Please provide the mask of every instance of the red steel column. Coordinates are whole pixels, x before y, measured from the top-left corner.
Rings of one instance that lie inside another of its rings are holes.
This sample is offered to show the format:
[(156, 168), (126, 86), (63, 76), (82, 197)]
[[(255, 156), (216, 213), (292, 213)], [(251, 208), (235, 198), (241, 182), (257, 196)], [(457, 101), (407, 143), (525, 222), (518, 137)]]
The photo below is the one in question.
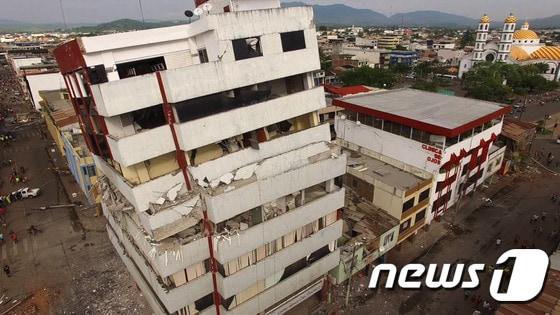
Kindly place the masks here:
[[(176, 121), (166, 95), (165, 89), (160, 72), (155, 72), (162, 97), (164, 112), (171, 130), (176, 150), (176, 154), (178, 162), (183, 174), (188, 190), (191, 192), (192, 188), (188, 174), (187, 165), (185, 154), (181, 149), (178, 140), (177, 134), (174, 125)], [(203, 210), (203, 222), (207, 238), (210, 257), (210, 267), (212, 275), (213, 287), (213, 299), (216, 309), (216, 314), (220, 315), (221, 311), (220, 307), (221, 303), (221, 297), (218, 291), (216, 274), (218, 270), (214, 255), (213, 242), (213, 230), (211, 222), (209, 221), (207, 211)]]

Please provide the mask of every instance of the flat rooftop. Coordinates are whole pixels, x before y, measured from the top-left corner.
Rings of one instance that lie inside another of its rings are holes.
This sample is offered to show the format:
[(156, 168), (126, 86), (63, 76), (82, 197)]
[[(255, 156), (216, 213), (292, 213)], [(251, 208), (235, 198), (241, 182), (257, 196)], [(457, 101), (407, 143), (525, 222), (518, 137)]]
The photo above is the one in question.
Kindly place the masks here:
[(334, 101), (334, 105), (364, 113), (383, 119), (396, 122), (422, 130), (430, 131), (435, 134), (449, 135), (466, 131), (491, 120), (502, 116), (510, 110), (509, 106), (503, 106), (497, 103), (490, 102), (467, 98), (452, 96), (412, 89), (398, 89), (374, 93), (351, 96), (340, 99)]
[(367, 178), (371, 179), (371, 184), (373, 184), (373, 180), (377, 180), (390, 186), (398, 188), (404, 191), (407, 191), (424, 183), (427, 180), (413, 174), (386, 163), (380, 160), (352, 151), (346, 151), (348, 156), (347, 161), (347, 166), (357, 172), (363, 175)]

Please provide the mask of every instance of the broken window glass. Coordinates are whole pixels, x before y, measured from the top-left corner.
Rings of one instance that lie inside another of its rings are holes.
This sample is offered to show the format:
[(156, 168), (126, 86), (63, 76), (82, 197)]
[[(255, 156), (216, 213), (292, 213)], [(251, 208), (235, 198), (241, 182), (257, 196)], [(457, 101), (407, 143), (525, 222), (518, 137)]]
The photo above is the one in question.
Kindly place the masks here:
[(260, 41), (260, 37), (248, 37), (250, 38), (238, 39), (232, 41), (235, 58), (237, 60), (241, 60), (258, 57), (262, 56), (262, 53)]

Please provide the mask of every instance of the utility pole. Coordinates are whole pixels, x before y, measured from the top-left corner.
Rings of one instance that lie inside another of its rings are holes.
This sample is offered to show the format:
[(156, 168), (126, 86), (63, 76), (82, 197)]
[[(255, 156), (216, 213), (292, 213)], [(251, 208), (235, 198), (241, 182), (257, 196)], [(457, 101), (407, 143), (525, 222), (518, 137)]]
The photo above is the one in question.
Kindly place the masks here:
[(67, 30), (68, 28), (67, 22), (66, 19), (64, 10), (62, 0), (59, 0), (59, 3), (62, 17), (64, 25), (64, 30)]
[(353, 270), (355, 266), (355, 257), (356, 247), (362, 244), (359, 242), (355, 242), (353, 245), (352, 251), (352, 255), (350, 268), (348, 282), (346, 295), (345, 302), (345, 306), (348, 307), (350, 294), (351, 290), (351, 284), (352, 280)]
[(142, 0), (138, 0), (140, 11), (141, 13), (142, 23), (145, 24), (144, 12), (143, 11)]

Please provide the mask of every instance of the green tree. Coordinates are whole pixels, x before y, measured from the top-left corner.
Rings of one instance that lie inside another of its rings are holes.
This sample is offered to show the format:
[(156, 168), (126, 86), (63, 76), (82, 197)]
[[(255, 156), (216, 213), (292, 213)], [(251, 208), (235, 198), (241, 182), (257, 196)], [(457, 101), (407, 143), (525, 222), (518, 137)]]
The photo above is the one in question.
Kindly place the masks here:
[(406, 74), (410, 72), (411, 70), (411, 66), (408, 65), (403, 63), (397, 63), (392, 65), (391, 64), (390, 69), (394, 72), (400, 74)]
[(434, 63), (428, 61), (424, 61), (417, 64), (414, 68), (414, 72), (417, 78), (425, 78), (433, 74), (434, 70)]
[(460, 43), (461, 47), (472, 46), (475, 44), (475, 38), (474, 33), (470, 30), (466, 30), (461, 38)]
[(397, 81), (397, 77), (395, 73), (389, 69), (377, 68), (373, 68), (365, 66), (359, 68), (343, 72), (340, 76), (340, 80), (347, 86), (352, 85), (364, 85), (381, 88), (390, 88), (394, 86)]
[(534, 93), (540, 93), (553, 90), (558, 88), (558, 82), (546, 80), (541, 74), (547, 69), (546, 65), (534, 64), (521, 66), (516, 64), (498, 63), (482, 63), (478, 64), (464, 76), (464, 85), (468, 95), (472, 97), (490, 101), (505, 102), (511, 99), (515, 96), (522, 96)]
[(328, 56), (326, 56), (321, 48), (319, 48), (319, 53), (321, 69), (325, 71), (329, 71), (331, 69), (332, 65), (332, 59)]
[(414, 89), (429, 91), (432, 92), (437, 92), (437, 91), (439, 87), (437, 83), (433, 81), (418, 80), (410, 87)]

